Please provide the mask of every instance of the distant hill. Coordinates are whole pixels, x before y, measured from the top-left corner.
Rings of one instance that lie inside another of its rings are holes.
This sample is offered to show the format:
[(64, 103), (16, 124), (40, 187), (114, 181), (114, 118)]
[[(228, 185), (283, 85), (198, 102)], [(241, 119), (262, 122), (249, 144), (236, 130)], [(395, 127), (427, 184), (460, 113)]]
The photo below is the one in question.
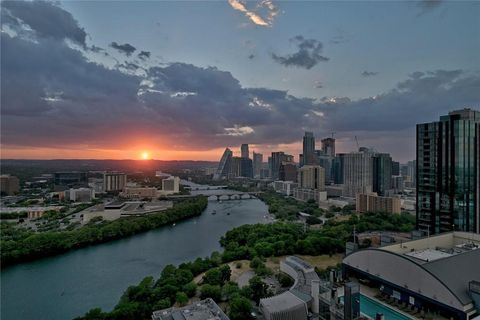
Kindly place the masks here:
[(211, 167), (216, 167), (218, 163), (210, 161), (177, 160), (173, 161), (151, 160), (85, 160), (81, 159), (35, 160), (23, 160), (5, 159), (0, 161), (0, 172), (3, 174), (10, 174), (18, 176), (22, 180), (43, 173), (51, 173), (59, 171), (122, 171), (127, 173), (140, 172), (153, 172), (159, 170), (169, 172), (185, 169), (196, 170)]

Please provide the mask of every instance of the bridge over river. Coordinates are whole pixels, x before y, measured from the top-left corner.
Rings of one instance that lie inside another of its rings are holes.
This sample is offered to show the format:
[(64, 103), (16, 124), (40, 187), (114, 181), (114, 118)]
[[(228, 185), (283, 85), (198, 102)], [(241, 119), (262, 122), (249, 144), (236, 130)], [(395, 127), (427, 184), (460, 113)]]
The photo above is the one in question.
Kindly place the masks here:
[(201, 189), (196, 191), (189, 195), (185, 195), (169, 196), (168, 199), (177, 199), (194, 197), (200, 195), (206, 196), (209, 201), (218, 201), (239, 200), (243, 200), (254, 199), (258, 198), (259, 193), (260, 194), (264, 192), (245, 192), (230, 190), (225, 190), (219, 189), (213, 190)]

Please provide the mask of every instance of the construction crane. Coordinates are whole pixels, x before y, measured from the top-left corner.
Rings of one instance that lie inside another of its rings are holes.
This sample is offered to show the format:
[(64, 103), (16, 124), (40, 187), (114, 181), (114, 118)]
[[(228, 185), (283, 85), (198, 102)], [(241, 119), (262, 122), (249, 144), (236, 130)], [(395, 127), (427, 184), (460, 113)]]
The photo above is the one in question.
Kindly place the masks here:
[(358, 139), (356, 135), (355, 138), (355, 139), (358, 151), (360, 149)]

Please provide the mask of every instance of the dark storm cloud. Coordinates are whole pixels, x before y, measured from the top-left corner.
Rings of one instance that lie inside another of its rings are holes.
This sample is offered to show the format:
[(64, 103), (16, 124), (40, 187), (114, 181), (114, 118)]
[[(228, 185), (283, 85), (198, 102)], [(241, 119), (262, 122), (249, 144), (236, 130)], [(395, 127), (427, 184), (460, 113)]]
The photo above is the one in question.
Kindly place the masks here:
[[(140, 73), (144, 75), (129, 74), (137, 66), (110, 68), (88, 60), (82, 51), (72, 48), (58, 38), (38, 36), (33, 40), (5, 33), (1, 33), (1, 135), (3, 144), (13, 146), (28, 146), (61, 148), (67, 146), (87, 146), (91, 148), (120, 148), (138, 136), (159, 141), (163, 147), (190, 150), (208, 149), (238, 144), (247, 140), (253, 144), (275, 144), (297, 142), (306, 129), (327, 135), (333, 128), (339, 134), (351, 137), (362, 131), (374, 141), (376, 136), (398, 138), (398, 132), (413, 127), (417, 122), (431, 121), (453, 109), (469, 106), (479, 108), (480, 94), (480, 75), (459, 70), (443, 70), (415, 72), (391, 90), (369, 98), (353, 100), (347, 97), (328, 97), (318, 100), (295, 97), (286, 91), (267, 88), (244, 88), (231, 73), (212, 67), (205, 68), (183, 63), (149, 67)], [(304, 44), (301, 50), (315, 49), (319, 45), (311, 41)]]
[(368, 71), (364, 71), (360, 74), (364, 77), (370, 77), (374, 76), (378, 74), (378, 72)]
[(70, 13), (64, 10), (60, 7), (50, 2), (42, 1), (1, 1), (2, 15), (2, 24), (6, 23), (15, 30), (22, 28), (22, 24), (27, 26), (35, 32), (37, 36), (44, 38), (52, 38), (58, 40), (68, 39), (84, 47), (85, 47), (86, 33), (83, 28), (80, 28), (77, 22)]
[(272, 53), (273, 60), (285, 66), (293, 66), (308, 69), (310, 69), (322, 61), (327, 61), (330, 59), (321, 55), (323, 47), (322, 43), (320, 41), (313, 39), (305, 39), (303, 36), (299, 35), (289, 40), (297, 45), (298, 51), (292, 54), (282, 56)]
[(127, 54), (125, 55), (129, 56), (134, 52), (136, 51), (136, 48), (130, 44), (127, 43), (123, 44), (119, 44), (116, 42), (112, 42), (109, 46), (117, 50), (122, 53)]
[(141, 51), (138, 55), (139, 58), (143, 60), (145, 60), (149, 58), (150, 58), (151, 54), (151, 52), (147, 51)]

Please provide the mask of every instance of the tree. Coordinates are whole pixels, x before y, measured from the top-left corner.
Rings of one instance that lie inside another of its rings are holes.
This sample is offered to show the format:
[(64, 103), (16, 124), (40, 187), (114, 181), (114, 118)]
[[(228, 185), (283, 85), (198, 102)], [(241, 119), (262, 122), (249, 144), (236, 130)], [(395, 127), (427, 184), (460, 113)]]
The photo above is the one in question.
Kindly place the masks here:
[(222, 285), (226, 282), (230, 280), (231, 274), (231, 270), (229, 266), (230, 265), (225, 265), (221, 266), (219, 270), (220, 270), (221, 275)]
[(246, 320), (251, 319), (251, 314), (252, 306), (250, 302), (247, 298), (237, 295), (230, 302), (230, 309), (229, 316), (231, 320)]
[(203, 277), (203, 282), (204, 284), (217, 285), (222, 285), (223, 283), (222, 278), (222, 274), (220, 269), (219, 268), (215, 268), (207, 271)]
[(282, 287), (290, 287), (294, 284), (294, 280), (289, 276), (286, 274), (282, 272), (278, 274), (277, 273), (277, 278)]
[(189, 283), (183, 286), (183, 291), (186, 293), (188, 297), (192, 297), (195, 296), (197, 288), (197, 287), (196, 283), (192, 281), (192, 282)]
[(201, 297), (202, 299), (211, 298), (216, 301), (220, 301), (221, 299), (221, 287), (218, 285), (214, 285), (206, 284), (201, 287)]
[(250, 265), (250, 267), (253, 269), (255, 269), (259, 267), (260, 266), (264, 265), (264, 264), (261, 258), (259, 257), (255, 257), (251, 260)]
[(169, 298), (163, 298), (165, 299), (161, 299), (153, 305), (153, 310), (160, 310), (168, 308), (171, 306), (171, 303)]
[(236, 283), (234, 282), (227, 282), (222, 288), (222, 298), (227, 301), (231, 300), (233, 297), (240, 294), (240, 289)]
[(186, 305), (188, 301), (188, 297), (186, 293), (182, 292), (177, 292), (176, 295), (176, 302), (181, 306), (182, 306)]
[(259, 276), (255, 276), (249, 280), (249, 285), (252, 291), (252, 300), (253, 300), (258, 304), (260, 299), (264, 298), (268, 296), (268, 285), (262, 281), (262, 280)]

